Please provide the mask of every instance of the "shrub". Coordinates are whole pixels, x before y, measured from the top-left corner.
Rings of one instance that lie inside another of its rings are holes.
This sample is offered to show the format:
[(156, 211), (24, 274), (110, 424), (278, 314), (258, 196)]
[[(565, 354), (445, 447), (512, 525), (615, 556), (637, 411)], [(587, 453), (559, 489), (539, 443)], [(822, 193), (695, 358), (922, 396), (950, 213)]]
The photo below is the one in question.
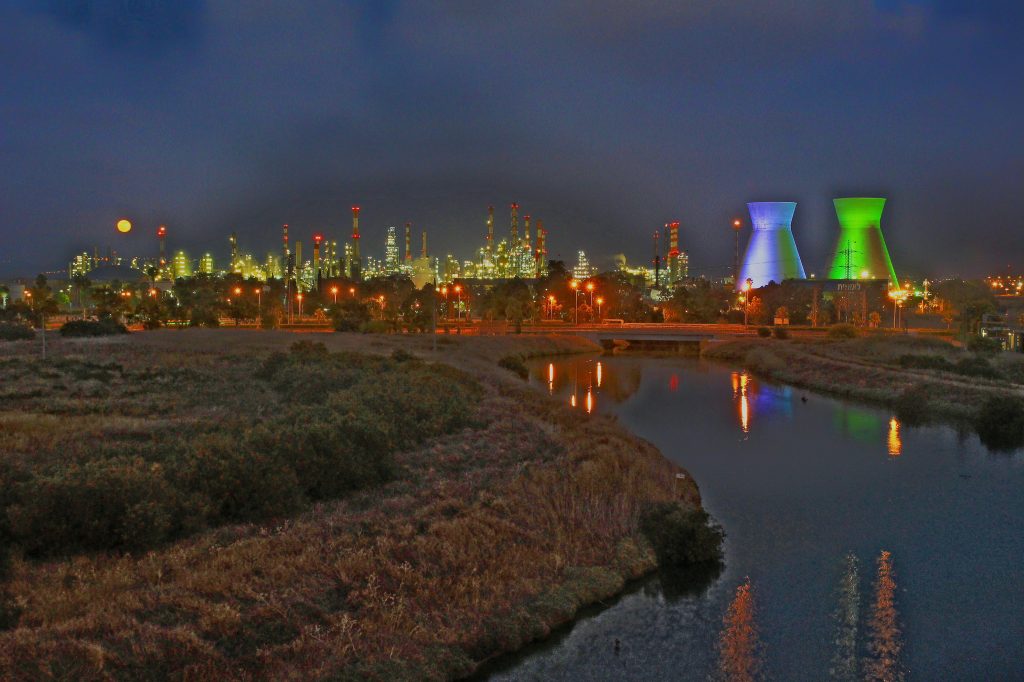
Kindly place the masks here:
[(762, 326), (757, 329), (757, 335), (762, 338), (767, 338), (771, 336), (771, 329), (767, 327)]
[(383, 334), (392, 332), (393, 328), (392, 324), (383, 320), (369, 320), (361, 325), (359, 329), (362, 333)]
[(975, 428), (983, 444), (991, 450), (1011, 450), (1024, 446), (1024, 399), (1017, 396), (992, 396), (986, 400), (977, 413), (975, 420)]
[(203, 438), (191, 449), (176, 476), (176, 483), (183, 489), (202, 496), (192, 504), (202, 503), (205, 508), (206, 521), (212, 523), (265, 518), (287, 514), (297, 509), (302, 501), (295, 471), (280, 448), (252, 448), (248, 439), (239, 440), (226, 436), (216, 435)]
[(499, 366), (516, 374), (524, 380), (528, 378), (528, 369), (519, 355), (506, 355), (499, 359), (497, 363)]
[(290, 354), (295, 358), (302, 360), (313, 360), (324, 359), (329, 355), (325, 345), (321, 342), (317, 342), (306, 340), (301, 340), (292, 343), (289, 349)]
[(903, 390), (894, 401), (894, 409), (898, 418), (908, 426), (923, 424), (928, 420), (930, 413), (930, 391), (924, 384), (916, 384)]
[(673, 567), (677, 568), (701, 564), (721, 562), (723, 555), (722, 546), (725, 534), (721, 527), (713, 521), (704, 509), (686, 509), (676, 502), (663, 502), (649, 505), (641, 513), (639, 522), (641, 531), (655, 551), (660, 566), (667, 568)]
[(1002, 342), (997, 339), (987, 337), (973, 336), (967, 340), (967, 349), (972, 352), (980, 354), (991, 355), (995, 354), (1003, 349)]
[(391, 354), (391, 358), (397, 362), (405, 362), (415, 360), (416, 356), (403, 349), (399, 348), (393, 350)]
[(828, 337), (834, 339), (851, 339), (859, 336), (859, 331), (855, 325), (844, 323), (839, 323), (831, 326), (828, 331)]
[(27, 340), (35, 338), (35, 333), (33, 329), (27, 325), (16, 323), (12, 323), (0, 322), (0, 341), (6, 341)]
[(1001, 377), (1000, 373), (985, 358), (976, 356), (961, 359), (956, 363), (954, 372), (966, 376), (996, 379)]
[(776, 339), (785, 340), (790, 338), (790, 334), (788, 329), (784, 327), (780, 326), (773, 327), (773, 334)]
[(112, 318), (103, 318), (99, 320), (74, 320), (66, 322), (60, 329), (60, 334), (65, 337), (94, 337), (110, 335), (125, 334), (129, 332), (126, 327)]
[(19, 501), (8, 509), (12, 537), (32, 556), (43, 556), (59, 554), (75, 550), (132, 549), (153, 545), (165, 539), (172, 527), (175, 503), (174, 494), (161, 469), (140, 459), (117, 458), (70, 465), (65, 469), (39, 476), (21, 484), (16, 494)]
[(342, 302), (333, 308), (331, 312), (332, 319), (335, 330), (341, 332), (352, 332), (361, 330), (363, 325), (370, 321), (370, 312), (369, 307), (364, 303), (356, 300), (348, 299)]

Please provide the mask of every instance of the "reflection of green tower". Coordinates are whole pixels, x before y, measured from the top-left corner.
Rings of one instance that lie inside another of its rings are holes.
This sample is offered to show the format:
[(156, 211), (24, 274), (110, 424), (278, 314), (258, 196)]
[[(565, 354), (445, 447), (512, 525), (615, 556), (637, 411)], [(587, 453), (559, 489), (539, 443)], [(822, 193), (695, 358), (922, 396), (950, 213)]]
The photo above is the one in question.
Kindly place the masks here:
[(898, 283), (880, 227), (880, 221), (886, 200), (882, 198), (841, 198), (833, 200), (840, 225), (840, 231), (828, 273), (829, 279), (889, 279), (891, 286)]

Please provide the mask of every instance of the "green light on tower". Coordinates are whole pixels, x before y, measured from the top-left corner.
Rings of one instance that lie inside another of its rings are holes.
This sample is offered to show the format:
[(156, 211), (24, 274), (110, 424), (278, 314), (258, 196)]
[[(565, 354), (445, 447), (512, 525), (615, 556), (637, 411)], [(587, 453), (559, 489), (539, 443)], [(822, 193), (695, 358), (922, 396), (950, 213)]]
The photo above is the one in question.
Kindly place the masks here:
[(896, 286), (898, 282), (880, 227), (880, 221), (886, 200), (882, 198), (841, 198), (833, 200), (840, 226), (840, 231), (829, 270), (829, 279), (853, 279), (864, 278), (877, 279), (888, 278), (890, 285)]

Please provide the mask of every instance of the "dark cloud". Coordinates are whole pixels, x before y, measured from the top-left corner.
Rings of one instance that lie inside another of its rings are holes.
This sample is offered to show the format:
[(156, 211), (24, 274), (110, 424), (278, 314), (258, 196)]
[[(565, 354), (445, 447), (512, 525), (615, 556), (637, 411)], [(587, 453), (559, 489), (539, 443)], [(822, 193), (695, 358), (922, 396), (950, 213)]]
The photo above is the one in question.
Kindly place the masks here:
[[(1007, 235), (1024, 208), (1016, 111), (1024, 104), (1018, 78), (1024, 49), (1007, 35), (1021, 18), (1009, 5), (993, 14), (955, 3), (782, 0), (775, 2), (700, 3), (524, 0), (513, 5), (459, 1), (428, 3), (406, 1), (221, 3), (94, 0), (56, 4), (45, 14), (28, 5), (0, 10), (0, 172), (0, 244), (29, 270), (59, 267), (75, 249), (111, 242), (113, 218), (128, 213), (142, 226), (172, 225), (172, 242), (194, 251), (224, 249), (231, 229), (256, 252), (276, 247), (280, 222), (289, 222), (295, 232), (347, 233), (348, 206), (361, 203), (368, 250), (381, 251), (385, 226), (410, 221), (431, 231), (431, 246), (467, 257), (482, 234), (486, 205), (517, 201), (551, 228), (551, 250), (567, 255), (583, 247), (597, 259), (625, 251), (633, 261), (648, 258), (650, 232), (670, 218), (678, 218), (696, 270), (721, 273), (731, 260), (730, 220), (751, 200), (791, 199), (799, 202), (794, 227), (808, 268), (824, 261), (836, 226), (830, 200), (835, 193), (880, 192), (890, 197), (886, 226), (895, 264), (931, 274), (982, 271), (997, 261), (1024, 255), (1024, 243)], [(124, 246), (131, 252), (150, 248), (148, 228)], [(982, 239), (999, 244), (999, 257), (974, 246)]]

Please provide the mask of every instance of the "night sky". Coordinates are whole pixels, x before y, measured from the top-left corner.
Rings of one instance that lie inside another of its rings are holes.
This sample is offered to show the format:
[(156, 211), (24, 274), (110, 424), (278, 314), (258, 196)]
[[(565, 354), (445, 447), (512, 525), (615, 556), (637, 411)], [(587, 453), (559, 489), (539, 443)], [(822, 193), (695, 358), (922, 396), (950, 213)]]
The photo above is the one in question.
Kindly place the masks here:
[[(168, 248), (227, 255), (229, 231), (260, 257), (279, 246), (281, 222), (306, 244), (317, 229), (340, 239), (350, 231), (350, 205), (362, 205), (363, 253), (382, 257), (385, 226), (413, 222), (415, 235), (427, 228), (432, 252), (468, 258), (483, 240), (487, 205), (496, 205), (498, 234), (507, 232), (509, 202), (516, 201), (550, 230), (549, 254), (573, 260), (579, 247), (602, 267), (621, 251), (633, 262), (650, 259), (650, 234), (668, 220), (678, 218), (695, 273), (724, 275), (732, 261), (731, 221), (753, 200), (797, 200), (794, 233), (808, 272), (822, 272), (837, 228), (831, 198), (863, 194), (889, 197), (883, 227), (899, 275), (980, 275), (1024, 257), (1024, 10), (1019, 2), (806, 0), (677, 2), (673, 0), (392, 1), (0, 0), (0, 276), (60, 269), (77, 250), (109, 245), (126, 254), (154, 255), (156, 225), (168, 224)], [(115, 235), (113, 223), (125, 215), (137, 226), (128, 238)]]

